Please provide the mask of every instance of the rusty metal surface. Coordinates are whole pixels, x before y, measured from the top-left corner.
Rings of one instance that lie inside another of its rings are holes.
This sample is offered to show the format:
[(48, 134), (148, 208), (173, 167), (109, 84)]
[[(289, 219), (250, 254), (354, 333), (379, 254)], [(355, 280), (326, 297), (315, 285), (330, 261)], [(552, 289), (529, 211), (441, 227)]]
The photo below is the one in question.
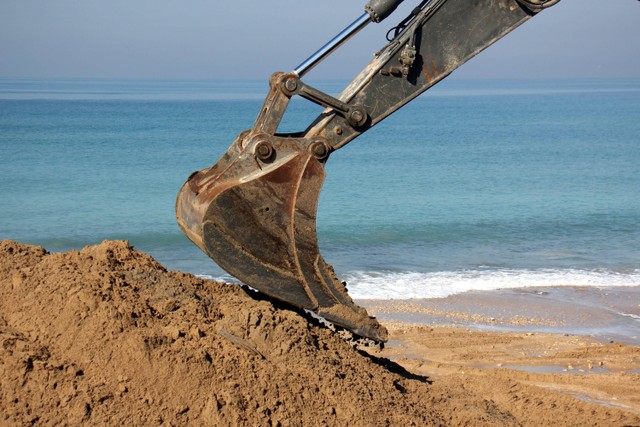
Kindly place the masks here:
[(316, 215), (318, 199), (325, 177), (324, 164), (331, 151), (327, 141), (319, 137), (279, 136), (275, 133), (292, 95), (291, 74), (275, 73), (270, 80), (270, 91), (252, 129), (241, 133), (215, 165), (191, 175), (178, 194), (176, 209), (178, 224), (186, 235), (225, 270), (245, 283), (269, 296), (312, 311), (324, 318), (361, 336), (383, 343), (387, 338), (387, 331), (362, 308), (354, 304), (341, 281), (336, 276), (332, 267), (320, 256), (316, 234)]
[[(180, 191), (177, 204), (178, 223), (185, 233), (191, 239), (224, 269), (250, 286), (272, 297), (315, 312), (326, 319), (350, 330), (358, 335), (378, 341), (386, 341), (387, 331), (362, 308), (354, 304), (332, 269), (320, 255), (316, 235), (316, 212), (318, 199), (325, 176), (323, 164), (318, 158), (318, 146), (324, 144), (316, 139), (277, 137), (258, 132), (242, 133), (218, 163), (211, 168), (192, 175)], [(270, 156), (261, 156), (258, 148), (267, 144), (273, 148)]]

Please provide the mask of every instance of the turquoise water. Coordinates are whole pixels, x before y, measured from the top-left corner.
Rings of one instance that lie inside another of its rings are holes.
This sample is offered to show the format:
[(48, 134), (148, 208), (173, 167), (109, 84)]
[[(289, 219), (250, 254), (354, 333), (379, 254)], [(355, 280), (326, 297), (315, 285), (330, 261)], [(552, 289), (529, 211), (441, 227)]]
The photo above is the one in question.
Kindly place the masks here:
[[(440, 85), (330, 157), (318, 214), (318, 232), (322, 254), (350, 284), (350, 292), (356, 297), (396, 298), (442, 296), (471, 289), (535, 286), (640, 286), (640, 80), (518, 81), (449, 81)], [(107, 239), (126, 239), (170, 268), (218, 278), (226, 275), (180, 233), (174, 220), (175, 194), (192, 171), (213, 165), (239, 132), (252, 125), (267, 89), (267, 82), (44, 80), (0, 79), (0, 237), (44, 246), (54, 251), (78, 248)], [(286, 131), (302, 130), (319, 110), (305, 102), (295, 102), (283, 126)], [(341, 89), (339, 82), (313, 82), (322, 89), (336, 94)]]

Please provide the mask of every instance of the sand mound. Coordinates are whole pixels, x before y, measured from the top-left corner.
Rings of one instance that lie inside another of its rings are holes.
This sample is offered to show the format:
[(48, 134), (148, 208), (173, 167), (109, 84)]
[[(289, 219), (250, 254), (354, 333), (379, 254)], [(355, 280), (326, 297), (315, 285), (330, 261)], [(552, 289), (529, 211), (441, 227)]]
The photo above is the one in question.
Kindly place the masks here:
[(0, 410), (6, 423), (76, 424), (80, 422), (139, 425), (157, 424), (230, 425), (386, 425), (418, 425), (441, 424), (442, 417), (427, 405), (428, 385), (419, 379), (406, 379), (362, 355), (326, 329), (314, 326), (294, 312), (274, 308), (271, 303), (252, 299), (243, 289), (167, 270), (149, 256), (135, 250), (124, 241), (107, 242), (78, 251), (50, 254), (44, 249), (4, 240), (0, 245), (0, 379)]

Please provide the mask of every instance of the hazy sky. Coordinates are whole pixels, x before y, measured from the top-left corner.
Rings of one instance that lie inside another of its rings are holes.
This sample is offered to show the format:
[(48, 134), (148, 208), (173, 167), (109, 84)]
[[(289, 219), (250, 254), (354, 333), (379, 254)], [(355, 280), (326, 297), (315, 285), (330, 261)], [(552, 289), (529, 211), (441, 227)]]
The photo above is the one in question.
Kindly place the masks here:
[[(290, 71), (318, 48), (363, 13), (365, 1), (345, 0), (305, 1), (277, 0), (0, 0), (0, 77), (64, 77), (206, 79), (266, 79), (274, 71)], [(562, 0), (559, 4), (543, 12), (458, 70), (454, 75), (465, 78), (562, 77), (640, 77), (640, 2), (635, 0)], [(352, 78), (366, 65), (374, 51), (383, 46), (385, 32), (420, 1), (406, 0), (401, 9), (381, 24), (371, 24), (329, 62), (318, 67), (308, 76), (319, 79)]]

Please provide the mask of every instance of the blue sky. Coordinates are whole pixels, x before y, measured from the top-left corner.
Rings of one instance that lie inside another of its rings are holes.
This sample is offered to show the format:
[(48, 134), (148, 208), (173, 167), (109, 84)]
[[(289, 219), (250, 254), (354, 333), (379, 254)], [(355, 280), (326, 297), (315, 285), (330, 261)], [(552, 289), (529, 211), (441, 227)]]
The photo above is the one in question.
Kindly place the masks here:
[[(343, 0), (326, 0), (321, 2), (281, 0), (240, 0), (223, 2), (207, 0), (0, 0), (0, 77), (128, 78), (179, 79), (266, 79), (274, 70), (290, 71), (362, 13), (365, 1)], [(557, 5), (543, 12), (454, 73), (457, 78), (607, 77), (640, 77), (640, 2), (633, 0), (563, 0)], [(384, 33), (417, 4), (419, 0), (406, 0), (401, 8), (385, 22), (368, 27), (328, 61), (308, 75), (313, 78), (349, 79), (355, 76), (384, 43)]]

